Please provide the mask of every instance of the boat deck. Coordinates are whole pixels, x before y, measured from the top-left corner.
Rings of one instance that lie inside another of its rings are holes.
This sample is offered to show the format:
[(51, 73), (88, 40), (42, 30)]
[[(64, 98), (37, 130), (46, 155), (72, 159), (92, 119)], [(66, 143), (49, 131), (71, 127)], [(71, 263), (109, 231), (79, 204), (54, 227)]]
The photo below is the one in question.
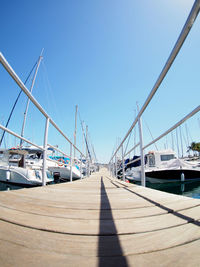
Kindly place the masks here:
[(110, 177), (107, 169), (102, 169), (97, 173), (92, 175), (88, 178), (70, 183), (60, 184), (0, 193), (0, 266), (110, 266), (200, 266), (200, 200), (175, 195), (118, 181)]

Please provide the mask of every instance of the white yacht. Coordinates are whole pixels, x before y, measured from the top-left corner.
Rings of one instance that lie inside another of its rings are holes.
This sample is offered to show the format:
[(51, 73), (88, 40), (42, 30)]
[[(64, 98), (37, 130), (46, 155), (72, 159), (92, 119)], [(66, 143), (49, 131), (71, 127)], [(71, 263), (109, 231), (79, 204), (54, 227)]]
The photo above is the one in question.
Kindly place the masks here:
[[(69, 158), (58, 156), (56, 157), (52, 157), (52, 160), (54, 160), (54, 162), (52, 161), (48, 161), (48, 169), (54, 173), (54, 175), (55, 175), (59, 176), (61, 180), (65, 180), (69, 181), (70, 180), (71, 170), (70, 162)], [(78, 165), (76, 164), (74, 165), (72, 165), (72, 179), (80, 179), (81, 177), (81, 173)]]
[[(53, 157), (51, 148), (48, 148), (47, 159), (47, 167), (49, 171), (53, 173), (53, 175), (56, 179), (58, 177), (62, 180), (70, 180), (70, 159), (65, 157), (59, 156), (54, 156)], [(34, 147), (23, 147), (24, 150), (28, 152), (28, 156), (26, 158), (26, 165), (34, 167), (39, 166), (41, 167), (43, 163), (43, 155), (42, 150), (39, 149)], [(72, 167), (72, 179), (79, 179), (81, 178), (81, 174), (79, 166), (75, 163)]]
[[(31, 166), (27, 164), (26, 163), (25, 157), (27, 156), (28, 152), (20, 149), (1, 149), (0, 152), (0, 181), (3, 182), (15, 184), (34, 186), (38, 185), (42, 185), (42, 168), (39, 166)], [(47, 171), (47, 179), (46, 183), (49, 183), (53, 181), (53, 179), (52, 175), (50, 171)]]
[[(164, 150), (162, 151), (150, 151), (145, 157), (145, 172), (146, 180), (152, 183), (159, 183), (185, 181), (200, 180), (200, 167), (196, 164), (184, 161), (185, 160), (176, 158), (174, 150)], [(126, 173), (126, 177), (128, 180), (141, 181), (141, 166), (137, 166), (139, 167), (134, 167), (127, 169)]]

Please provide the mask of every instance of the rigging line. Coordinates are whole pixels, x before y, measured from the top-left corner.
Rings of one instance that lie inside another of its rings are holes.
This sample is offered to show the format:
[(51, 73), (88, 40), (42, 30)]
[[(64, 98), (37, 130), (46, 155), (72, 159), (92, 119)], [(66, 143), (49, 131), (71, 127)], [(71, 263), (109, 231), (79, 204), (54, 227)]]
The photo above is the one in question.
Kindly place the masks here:
[(178, 158), (180, 158), (179, 145), (178, 135), (178, 131), (176, 127), (176, 138), (177, 144), (176, 142), (177, 146)]
[(96, 154), (94, 149), (94, 145), (92, 143), (92, 147), (94, 155), (96, 162), (98, 162)]
[[(146, 127), (147, 127), (148, 130), (151, 136), (153, 142), (154, 138), (147, 123), (143, 118), (143, 120), (144, 122)], [(156, 149), (158, 152), (158, 148), (155, 142), (154, 144)]]
[(187, 147), (189, 147), (189, 139), (187, 127), (187, 124), (185, 123), (186, 136), (187, 140), (186, 145), (187, 143)]
[(49, 106), (51, 106), (50, 103), (52, 103), (54, 107), (54, 112), (56, 112), (57, 116), (57, 117), (61, 117), (60, 114), (60, 113), (57, 108), (56, 101), (55, 103), (55, 98), (53, 92), (53, 88), (50, 81), (47, 69), (45, 62), (45, 59), (43, 59), (43, 62), (42, 60), (41, 65), (44, 71), (44, 79), (45, 77), (44, 82), (45, 82), (47, 87), (48, 87), (47, 89), (49, 93), (50, 94), (47, 94), (49, 98)]
[(189, 137), (188, 140), (190, 139), (189, 144), (189, 146), (192, 141), (193, 143), (193, 138), (192, 138), (190, 129), (188, 127), (188, 123), (187, 125), (187, 133)]
[(87, 149), (90, 159), (90, 161), (91, 159), (92, 161), (91, 156), (89, 149), (88, 143), (86, 139), (85, 133), (82, 120), (81, 119), (79, 110), (78, 109), (79, 118), (81, 123), (81, 127), (83, 132), (84, 137)]
[[(5, 127), (7, 128), (8, 125), (12, 116), (14, 110), (17, 103), (22, 92), (22, 90), (20, 90), (20, 91), (13, 106), (8, 119)], [(31, 70), (24, 83), (24, 85), (26, 84), (35, 67), (37, 63), (38, 62), (36, 62)], [(1, 145), (5, 134), (5, 130), (4, 129), (0, 142), (0, 147)]]
[(185, 143), (187, 149), (187, 140), (184, 132), (183, 131), (182, 129), (182, 136)]
[(124, 155), (125, 155), (127, 150), (130, 139), (131, 136), (133, 131), (131, 130), (130, 134), (129, 135), (128, 141), (126, 145), (125, 152), (124, 150)]
[(200, 129), (200, 118), (196, 119), (198, 120), (199, 127)]
[(84, 135), (85, 137), (85, 130), (84, 132), (83, 122), (81, 118), (79, 110), (78, 111), (79, 118), (81, 125), (81, 127)]
[(94, 148), (93, 144), (92, 143), (92, 147), (95, 159), (96, 163), (98, 162)]
[(78, 109), (78, 114), (80, 122), (81, 122), (82, 136), (83, 140), (82, 141), (82, 147), (84, 153), (84, 139), (85, 141), (84, 131), (81, 118), (80, 115), (80, 113)]
[(174, 142), (173, 131), (171, 133), (171, 141), (172, 149), (175, 150), (174, 146)]
[[(126, 155), (126, 153), (130, 139), (131, 136), (133, 132), (133, 128), (130, 133), (128, 141), (124, 152), (124, 155)], [(135, 133), (134, 139), (136, 136), (136, 127), (134, 127), (134, 135)], [(135, 119), (136, 117), (136, 109), (135, 111)], [(134, 145), (135, 147), (135, 144)], [(130, 155), (130, 154), (129, 153), (129, 155)]]
[(88, 143), (86, 139), (86, 136), (85, 139), (87, 149), (89, 156), (90, 160), (92, 160), (90, 152)]
[[(136, 137), (137, 134), (136, 127), (134, 127), (134, 148), (136, 145), (136, 139), (137, 135)], [(135, 117), (135, 119), (137, 115), (136, 114), (137, 114), (135, 109)], [(134, 155), (135, 153), (135, 148), (134, 150)]]
[(85, 132), (84, 134), (85, 140), (88, 153), (90, 159), (92, 162), (92, 159), (89, 148), (89, 144), (87, 139), (85, 135)]
[(181, 124), (179, 127), (180, 138), (181, 144), (181, 155), (183, 159), (183, 142), (182, 135)]
[(45, 103), (48, 110), (52, 111), (53, 105), (52, 101), (51, 100), (50, 89), (50, 85), (49, 87), (47, 79), (45, 69), (43, 62), (42, 60), (41, 62), (40, 67), (41, 73), (40, 71), (41, 75), (41, 79), (44, 90), (45, 96)]
[[(32, 81), (30, 89), (30, 94), (32, 94), (32, 92), (35, 82), (38, 71), (40, 64), (41, 61), (43, 57), (42, 56), (43, 50), (45, 49), (42, 49), (42, 51), (38, 59), (37, 64), (34, 75)], [(24, 131), (27, 117), (30, 101), (30, 98), (27, 98), (26, 108), (25, 109), (24, 116), (23, 125), (22, 123), (21, 137), (25, 136), (24, 135)], [(20, 147), (22, 147), (23, 141), (21, 138), (20, 143)]]
[(97, 163), (97, 159), (96, 154), (94, 148), (94, 144), (93, 146), (92, 140), (90, 134), (88, 134), (88, 136), (90, 140), (92, 150), (94, 157), (94, 158), (96, 161)]
[[(116, 148), (114, 148), (118, 146), (118, 139), (117, 141), (118, 137), (116, 140), (116, 144), (115, 142), (113, 149), (111, 156), (111, 158), (113, 154)], [(117, 155), (116, 154), (116, 156), (117, 156)]]

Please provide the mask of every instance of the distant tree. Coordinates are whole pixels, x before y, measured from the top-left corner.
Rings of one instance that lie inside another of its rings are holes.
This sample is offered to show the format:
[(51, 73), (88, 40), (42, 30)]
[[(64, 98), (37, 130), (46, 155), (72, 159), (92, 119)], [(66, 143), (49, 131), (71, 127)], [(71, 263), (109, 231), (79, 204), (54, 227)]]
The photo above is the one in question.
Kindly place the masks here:
[(188, 146), (188, 151), (193, 150), (191, 151), (196, 151), (200, 153), (200, 142), (196, 143), (194, 142), (193, 141), (189, 147)]

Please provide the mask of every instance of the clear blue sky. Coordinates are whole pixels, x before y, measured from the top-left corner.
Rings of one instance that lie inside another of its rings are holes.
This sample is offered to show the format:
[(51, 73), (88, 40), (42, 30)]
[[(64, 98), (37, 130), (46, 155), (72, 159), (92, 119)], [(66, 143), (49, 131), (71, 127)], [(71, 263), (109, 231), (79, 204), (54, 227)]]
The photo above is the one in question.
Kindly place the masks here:
[[(0, 22), (1, 28), (0, 43), (1, 51), (18, 75), (24, 81), (38, 57), (42, 48), (44, 48), (44, 59), (39, 71), (33, 94), (58, 125), (71, 139), (73, 138), (75, 105), (79, 106), (81, 116), (89, 128), (89, 132), (98, 158), (101, 163), (109, 160), (113, 149), (118, 139), (124, 137), (135, 117), (136, 101), (142, 106), (160, 73), (180, 33), (193, 4), (194, 0), (142, 0), (138, 1), (132, 0), (38, 0), (22, 1), (1, 0), (1, 11)], [(200, 14), (172, 67), (143, 116), (155, 138), (199, 105), (200, 95), (200, 58), (199, 54), (200, 40)], [(1, 90), (0, 121), (5, 123), (19, 90), (1, 65), (0, 70)], [(35, 109), (31, 106), (29, 112), (25, 136), (31, 140), (41, 144), (43, 139), (44, 121)], [(22, 95), (11, 122), (9, 128), (20, 133), (20, 129), (25, 105), (25, 97)], [(198, 113), (188, 124), (192, 141), (199, 141), (199, 127), (198, 120), (200, 116)], [(50, 128), (49, 143), (62, 145), (62, 139)], [(144, 144), (152, 140), (144, 123)], [(77, 144), (81, 148), (81, 130), (79, 122)], [(7, 143), (12, 141), (7, 136)], [(134, 143), (133, 137), (130, 142)]]

